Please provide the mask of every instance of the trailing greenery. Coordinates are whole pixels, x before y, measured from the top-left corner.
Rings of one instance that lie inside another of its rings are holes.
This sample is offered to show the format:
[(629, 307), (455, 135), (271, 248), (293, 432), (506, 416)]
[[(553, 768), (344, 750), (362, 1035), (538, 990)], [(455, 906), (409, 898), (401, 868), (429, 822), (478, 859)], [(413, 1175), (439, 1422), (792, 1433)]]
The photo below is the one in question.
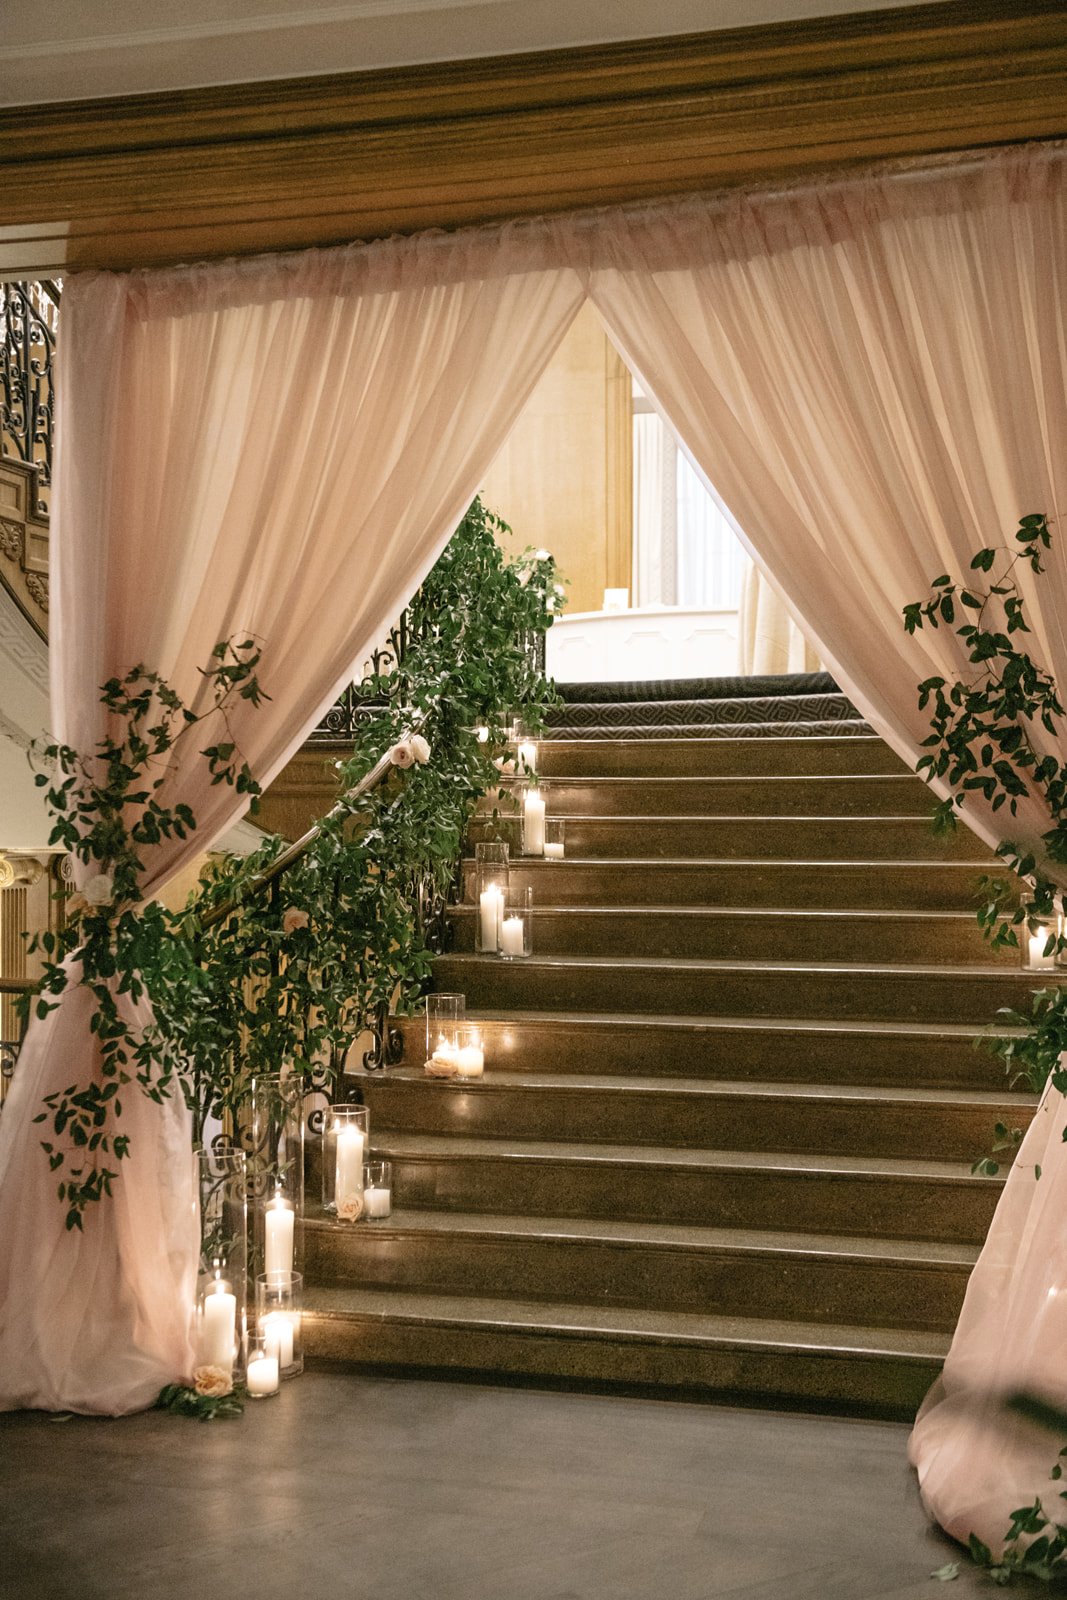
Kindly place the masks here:
[(244, 1410), (244, 1390), (240, 1387), (233, 1388), (223, 1395), (201, 1393), (196, 1388), (178, 1384), (164, 1386), (156, 1400), (155, 1407), (174, 1415), (190, 1417), (206, 1422), (220, 1418), (227, 1419), (242, 1415)]
[[(309, 849), (271, 882), (268, 876), (285, 845), (274, 835), (251, 858), (215, 860), (188, 905), (177, 914), (143, 898), (145, 848), (190, 834), (196, 823), (188, 805), (163, 806), (159, 787), (201, 721), (157, 675), (140, 665), (102, 689), (113, 732), (90, 757), (55, 743), (42, 749), (40, 782), (56, 818), (51, 839), (92, 869), (62, 933), (41, 935), (44, 975), (31, 1005), (44, 1017), (70, 981), (90, 988), (101, 1061), (99, 1080), (49, 1096), (37, 1122), (50, 1124), (43, 1148), (57, 1174), (68, 1228), (82, 1228), (85, 1208), (109, 1194), (130, 1144), (120, 1125), (126, 1088), (160, 1101), (179, 1089), (193, 1110), (198, 1140), (210, 1118), (237, 1130), (255, 1078), (282, 1072), (293, 1082), (335, 1091), (352, 1041), (369, 1031), (380, 1041), (387, 1011), (409, 1011), (425, 988), (466, 830), (477, 800), (499, 784), (512, 718), (520, 713), (527, 731), (538, 732), (553, 695), (529, 648), (550, 625), (563, 593), (547, 551), (506, 559), (497, 540), (511, 531), (476, 500), (358, 691), (362, 714), (358, 743), (339, 773), (344, 798), (323, 820)], [(205, 673), (213, 688), (209, 715), (221, 719), (223, 737), (199, 750), (213, 778), (253, 797), (259, 792), (225, 721), (234, 696), (258, 703), (259, 644), (249, 639), (219, 644)], [(142, 1031), (124, 1018), (118, 997), (151, 1002), (154, 1021)], [(353, 793), (391, 751), (388, 775), (356, 799)]]
[[(1054, 920), (1067, 910), (1067, 894), (1044, 864), (1067, 865), (1067, 764), (1041, 747), (1037, 729), (1063, 749), (1063, 706), (1055, 680), (1024, 648), (1030, 630), (1015, 574), (1020, 565), (1043, 575), (1042, 553), (1051, 548), (1051, 534), (1044, 514), (1023, 516), (1011, 546), (984, 547), (971, 558), (971, 579), (962, 583), (943, 573), (932, 582), (930, 596), (903, 609), (906, 632), (951, 627), (964, 644), (973, 675), (950, 682), (935, 675), (919, 685), (919, 708), (931, 710), (930, 730), (916, 770), (930, 782), (941, 780), (950, 790), (934, 809), (934, 829), (943, 832), (957, 827), (959, 811), (969, 795), (980, 794), (994, 813), (1003, 810), (1016, 817), (1021, 799), (1038, 799), (1052, 820), (1037, 849), (1005, 839), (996, 849), (1012, 876), (985, 874), (979, 880), (977, 921), (992, 948), (1019, 947), (1020, 936), (1052, 926), (1044, 948), (1047, 956), (1067, 948), (1067, 939), (1055, 932)], [(1067, 1049), (1067, 992), (1059, 986), (1034, 992), (1029, 1010), (1000, 1010), (1002, 1026), (1022, 1030), (1021, 1034), (999, 1033), (985, 1041), (1003, 1060), (1013, 1085), (1021, 1081), (1038, 1094), (1051, 1078), (1057, 1088), (1067, 1090), (1067, 1076), (1059, 1068), (1060, 1053)], [(1017, 1146), (1021, 1131), (997, 1124), (995, 1153)], [(994, 1175), (1000, 1165), (992, 1156), (976, 1163), (976, 1169)]]
[[(103, 685), (101, 696), (112, 729), (89, 756), (56, 742), (36, 748), (32, 756), (42, 769), (35, 775), (55, 818), (49, 841), (67, 850), (89, 870), (81, 894), (69, 901), (63, 931), (42, 933), (33, 943), (43, 953), (43, 977), (28, 1005), (41, 1019), (56, 1007), (69, 982), (85, 986), (93, 997), (92, 1030), (99, 1044), (99, 1075), (87, 1084), (74, 1083), (46, 1097), (36, 1123), (49, 1125), (42, 1145), (53, 1171), (61, 1172), (57, 1195), (67, 1207), (66, 1227), (80, 1229), (85, 1208), (110, 1193), (118, 1165), (128, 1154), (129, 1136), (121, 1132), (122, 1094), (129, 1086), (159, 1102), (168, 1097), (184, 1069), (184, 1056), (171, 1019), (181, 1015), (194, 976), (192, 947), (173, 938), (169, 915), (158, 902), (143, 900), (144, 851), (167, 840), (187, 838), (197, 824), (187, 804), (163, 805), (158, 792), (195, 732), (208, 718), (220, 721), (226, 738), (199, 750), (214, 783), (226, 783), (251, 796), (259, 792), (229, 733), (228, 712), (236, 697), (257, 704), (263, 698), (256, 675), (261, 650), (252, 638), (219, 643), (204, 674), (210, 686), (210, 704), (202, 714), (192, 712), (158, 674), (141, 665)], [(135, 1005), (146, 995), (154, 1005), (155, 1023), (144, 1029), (131, 1024), (122, 996)]]
[[(282, 1069), (329, 1089), (336, 1085), (346, 1052), (360, 1034), (378, 1033), (387, 1012), (408, 1013), (425, 990), (468, 823), (479, 799), (498, 784), (512, 718), (519, 712), (528, 731), (539, 731), (553, 692), (530, 656), (529, 641), (549, 627), (561, 593), (552, 559), (545, 551), (507, 560), (498, 541), (510, 530), (476, 500), (439, 561), (408, 607), (402, 633), (395, 631), (387, 654), (360, 687), (362, 717), (357, 747), (340, 771), (343, 799), (321, 823), (309, 850), (264, 894), (253, 887), (280, 847), (271, 840), (256, 859), (214, 866), (185, 914), (184, 928), (199, 943), (204, 987), (195, 1034), (187, 1033), (187, 1048), (200, 1069), (201, 1114), (223, 1118), (246, 1101), (252, 1077)], [(386, 780), (356, 799), (351, 794), (391, 749), (396, 762)], [(222, 905), (233, 909), (212, 925), (209, 915)]]

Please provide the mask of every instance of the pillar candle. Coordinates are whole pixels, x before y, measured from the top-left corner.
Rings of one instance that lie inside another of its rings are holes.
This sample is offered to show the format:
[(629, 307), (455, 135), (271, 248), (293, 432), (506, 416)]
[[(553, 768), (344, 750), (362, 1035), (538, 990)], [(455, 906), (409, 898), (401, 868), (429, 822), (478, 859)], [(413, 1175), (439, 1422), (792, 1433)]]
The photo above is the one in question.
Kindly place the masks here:
[(545, 801), (537, 789), (527, 789), (524, 798), (524, 821), (523, 842), (524, 852), (529, 855), (543, 855), (545, 839)]
[(214, 1366), (232, 1372), (235, 1351), (236, 1297), (225, 1289), (221, 1280), (216, 1280), (214, 1287), (204, 1298), (201, 1331), (201, 1362), (205, 1365)]
[(480, 942), (482, 951), (495, 951), (499, 949), (500, 929), (504, 903), (503, 889), (495, 883), (489, 885), (480, 895), (479, 913), (480, 917)]
[(537, 772), (537, 744), (532, 742), (522, 742), (518, 748), (519, 769), (531, 773)]
[(1052, 931), (1047, 927), (1040, 927), (1036, 933), (1029, 934), (1028, 943), (1028, 955), (1030, 968), (1051, 968), (1055, 966), (1055, 951), (1047, 956), (1044, 952)]
[(546, 858), (555, 859), (564, 859), (564, 844), (561, 842), (546, 842), (544, 846), (544, 854)]
[(355, 1126), (344, 1126), (339, 1129), (336, 1139), (335, 1183), (335, 1201), (339, 1206), (342, 1202), (359, 1196), (362, 1190), (362, 1176), (364, 1152), (364, 1137), (361, 1129)]
[(369, 1218), (384, 1218), (391, 1215), (391, 1190), (381, 1186), (364, 1188), (365, 1215)]
[(523, 956), (525, 952), (524, 923), (522, 917), (506, 917), (503, 923), (501, 937), (501, 949), (503, 954), (507, 956)]
[(294, 1342), (294, 1320), (292, 1314), (284, 1312), (271, 1312), (262, 1319), (261, 1330), (268, 1353), (274, 1356), (279, 1366), (283, 1370), (293, 1364)]
[(274, 1354), (267, 1354), (250, 1359), (246, 1371), (246, 1388), (249, 1396), (260, 1397), (276, 1393), (279, 1387), (279, 1360)]
[(265, 1211), (265, 1253), (264, 1268), (267, 1275), (292, 1273), (294, 1261), (294, 1237), (295, 1215), (292, 1207), (279, 1192)]
[(457, 1059), (459, 1076), (466, 1078), (480, 1077), (484, 1070), (484, 1053), (481, 1045), (467, 1045), (460, 1048)]

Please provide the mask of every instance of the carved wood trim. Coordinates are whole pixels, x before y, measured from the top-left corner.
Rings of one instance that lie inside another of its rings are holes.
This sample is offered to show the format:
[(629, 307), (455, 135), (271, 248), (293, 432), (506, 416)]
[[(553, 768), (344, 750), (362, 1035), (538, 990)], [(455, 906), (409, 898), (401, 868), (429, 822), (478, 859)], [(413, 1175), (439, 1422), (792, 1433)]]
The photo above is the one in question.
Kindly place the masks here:
[(20, 461), (0, 456), (0, 581), (40, 636), (47, 640), (48, 588), (48, 522), (35, 511), (37, 495), (35, 470)]
[(325, 243), (777, 178), (877, 159), (1061, 135), (1067, 132), (1067, 11), (1060, 0), (947, 0), (940, 4), (602, 47), (59, 105), (0, 109), (0, 181), (6, 199), (0, 273), (10, 277), (50, 276), (75, 267), (121, 267)]

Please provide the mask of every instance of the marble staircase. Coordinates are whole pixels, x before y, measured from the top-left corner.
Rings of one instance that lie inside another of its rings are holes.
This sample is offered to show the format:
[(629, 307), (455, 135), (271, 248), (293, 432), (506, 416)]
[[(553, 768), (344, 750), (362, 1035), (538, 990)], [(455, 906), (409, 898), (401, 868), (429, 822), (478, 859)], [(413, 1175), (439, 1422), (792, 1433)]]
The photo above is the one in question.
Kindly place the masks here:
[(640, 1388), (908, 1416), (937, 1372), (1001, 1185), (969, 1172), (998, 1120), (1024, 1126), (1031, 1101), (1007, 1091), (999, 1061), (971, 1045), (1002, 1005), (1020, 1000), (1035, 981), (980, 941), (969, 905), (990, 853), (964, 830), (946, 844), (930, 834), (928, 793), (837, 694), (820, 685), (809, 695), (663, 699), (565, 705), (539, 757), (552, 813), (569, 818), (566, 862), (524, 861), (515, 870), (535, 891), (535, 955), (518, 964), (474, 954), (471, 904), (453, 908), (453, 947), (435, 963), (435, 986), (464, 992), (486, 1040), (486, 1077), (464, 1085), (425, 1078), (422, 1023), (401, 1021), (402, 1064), (361, 1080), (376, 1152), (394, 1161), (394, 1213), (388, 1221), (345, 1228), (312, 1217), (307, 1240), (309, 1352), (336, 1363)]

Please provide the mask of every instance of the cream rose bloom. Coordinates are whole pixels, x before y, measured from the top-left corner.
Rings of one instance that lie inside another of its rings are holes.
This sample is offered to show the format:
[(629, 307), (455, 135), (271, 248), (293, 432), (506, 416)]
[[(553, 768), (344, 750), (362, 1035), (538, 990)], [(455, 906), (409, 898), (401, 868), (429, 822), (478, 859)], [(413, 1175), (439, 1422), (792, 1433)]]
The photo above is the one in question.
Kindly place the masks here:
[(193, 1386), (197, 1394), (210, 1398), (221, 1398), (231, 1393), (233, 1388), (232, 1373), (221, 1367), (209, 1364), (197, 1367), (193, 1374)]
[(393, 765), (402, 769), (409, 768), (414, 762), (415, 758), (411, 741), (405, 739), (398, 742), (392, 747), (389, 753), (390, 760)]
[(363, 1214), (364, 1205), (362, 1194), (353, 1194), (338, 1200), (336, 1210), (338, 1220), (346, 1222), (354, 1222)]
[(307, 912), (296, 907), (288, 907), (285, 912), (282, 919), (282, 929), (284, 933), (288, 934), (296, 930), (308, 928), (310, 919)]
[(414, 761), (419, 764), (425, 764), (429, 762), (431, 751), (429, 743), (421, 734), (413, 734), (409, 741)]

